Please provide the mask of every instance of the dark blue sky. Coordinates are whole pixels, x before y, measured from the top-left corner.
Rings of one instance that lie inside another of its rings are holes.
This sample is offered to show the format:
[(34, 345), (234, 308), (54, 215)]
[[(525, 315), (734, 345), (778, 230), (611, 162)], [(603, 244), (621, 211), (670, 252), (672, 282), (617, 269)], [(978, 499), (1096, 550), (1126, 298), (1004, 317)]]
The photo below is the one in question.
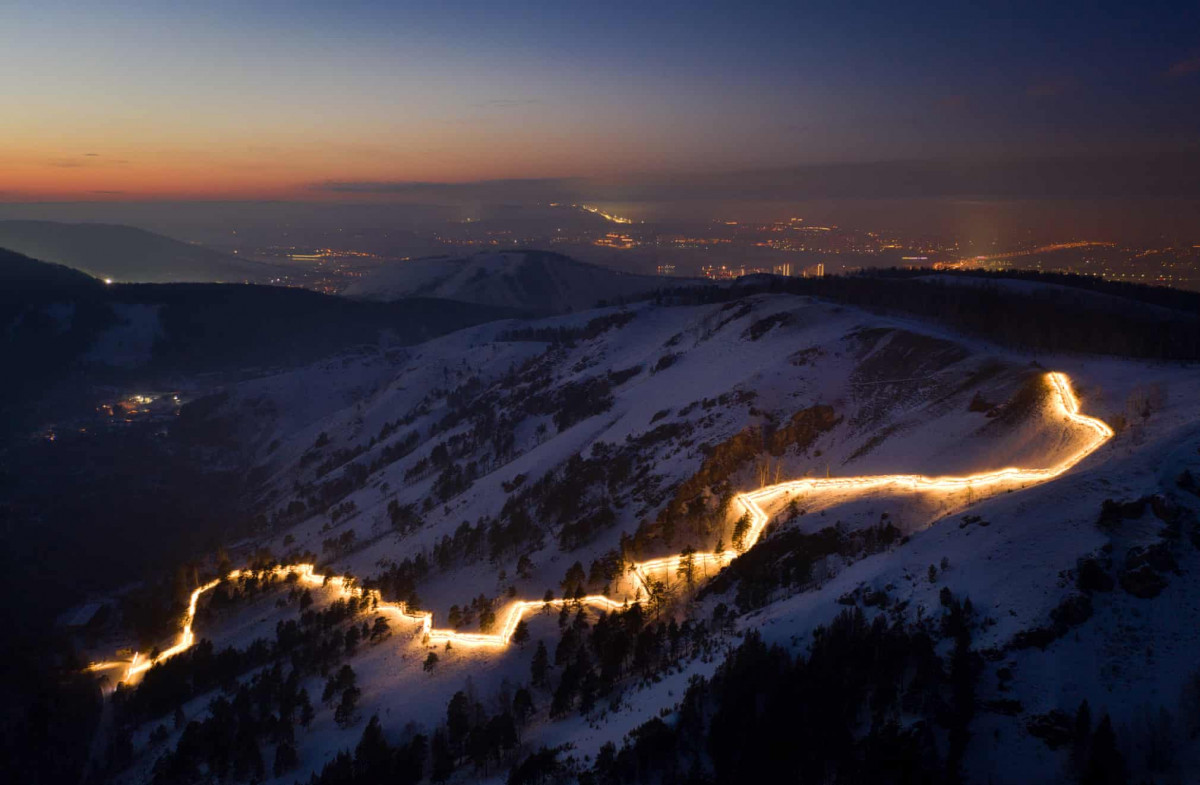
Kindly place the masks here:
[(505, 178), (605, 178), (895, 160), (984, 161), (1070, 156), (1143, 156), (1194, 151), (1200, 138), (1200, 3), (848, 3), (560, 2), (209, 1), (190, 5), (160, 0), (107, 3), (20, 0), (5, 9), (6, 46), (0, 54), (0, 90), (21, 105), (0, 156), (0, 198), (284, 196), (320, 191), (323, 183), (464, 182)]

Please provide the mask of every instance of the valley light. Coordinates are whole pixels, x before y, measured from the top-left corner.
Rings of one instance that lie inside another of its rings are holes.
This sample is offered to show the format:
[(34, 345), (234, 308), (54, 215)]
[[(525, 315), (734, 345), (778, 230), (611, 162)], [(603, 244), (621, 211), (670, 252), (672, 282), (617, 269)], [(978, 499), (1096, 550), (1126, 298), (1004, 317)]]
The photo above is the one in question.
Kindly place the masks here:
[[(1045, 375), (1052, 392), (1052, 401), (1057, 413), (1085, 434), (1080, 447), (1054, 466), (1039, 469), (1007, 468), (965, 476), (885, 475), (828, 478), (802, 478), (734, 496), (751, 518), (751, 524), (745, 536), (743, 553), (756, 545), (771, 518), (761, 506), (781, 497), (802, 493), (843, 492), (855, 493), (883, 489), (902, 491), (951, 493), (995, 487), (1044, 482), (1057, 478), (1078, 464), (1115, 435), (1105, 422), (1081, 413), (1079, 402), (1065, 373), (1053, 372)], [(650, 593), (652, 572), (678, 570), (689, 558), (695, 568), (723, 568), (739, 555), (738, 550), (728, 549), (718, 552), (693, 552), (633, 563), (630, 570), (639, 585), (637, 599), (620, 601), (601, 595), (590, 595), (577, 599), (554, 599), (546, 601), (515, 601), (506, 608), (499, 633), (463, 633), (449, 629), (433, 629), (431, 612), (410, 612), (403, 603), (385, 602), (377, 590), (364, 590), (345, 577), (316, 575), (312, 563), (281, 566), (262, 572), (235, 570), (227, 575), (228, 580), (250, 575), (296, 576), (302, 583), (336, 589), (339, 599), (373, 599), (377, 604), (376, 611), (416, 624), (429, 643), (445, 643), (472, 648), (506, 648), (519, 622), (528, 613), (577, 603), (612, 612), (645, 602)], [(125, 673), (126, 680), (191, 647), (195, 641), (192, 627), (199, 598), (221, 582), (215, 579), (192, 592), (178, 643), (151, 659), (135, 654)], [(88, 671), (114, 667), (125, 663), (101, 662), (90, 665)]]

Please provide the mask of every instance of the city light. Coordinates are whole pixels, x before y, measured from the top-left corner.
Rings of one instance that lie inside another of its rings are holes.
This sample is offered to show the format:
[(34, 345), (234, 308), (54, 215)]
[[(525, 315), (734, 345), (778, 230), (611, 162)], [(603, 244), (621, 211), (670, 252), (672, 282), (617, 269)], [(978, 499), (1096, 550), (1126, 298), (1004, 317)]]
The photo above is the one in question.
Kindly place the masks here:
[[(652, 573), (680, 570), (690, 562), (693, 567), (722, 569), (740, 554), (756, 546), (771, 518), (763, 507), (782, 497), (830, 492), (858, 493), (884, 489), (901, 492), (956, 493), (1045, 482), (1063, 475), (1114, 436), (1113, 430), (1101, 420), (1083, 414), (1067, 375), (1053, 371), (1044, 377), (1050, 389), (1052, 405), (1060, 416), (1084, 434), (1079, 448), (1057, 463), (1046, 468), (1006, 468), (964, 476), (878, 475), (847, 477), (803, 478), (769, 486), (734, 496), (751, 519), (741, 550), (683, 553), (631, 564), (628, 571), (638, 589), (634, 599), (620, 601), (601, 595), (545, 600), (517, 600), (506, 607), (498, 633), (464, 633), (449, 629), (434, 629), (432, 612), (409, 611), (403, 603), (385, 602), (377, 590), (363, 590), (350, 577), (317, 575), (312, 564), (283, 565), (264, 572), (233, 570), (226, 578), (233, 580), (245, 575), (272, 575), (281, 579), (294, 574), (300, 582), (334, 589), (340, 598), (371, 599), (377, 604), (376, 611), (416, 625), (419, 633), (430, 644), (444, 643), (473, 648), (506, 648), (519, 622), (527, 613), (574, 604), (586, 605), (606, 611), (616, 611), (647, 601), (654, 589)], [(199, 598), (221, 582), (214, 579), (192, 592), (178, 643), (152, 658), (135, 654), (129, 663), (107, 661), (90, 664), (88, 671), (97, 671), (126, 665), (125, 681), (190, 648), (194, 642), (193, 624)]]
[(583, 204), (585, 205), (579, 205), (581, 209), (605, 219), (610, 222), (620, 224), (631, 224), (635, 223), (632, 219), (607, 213), (599, 208)]

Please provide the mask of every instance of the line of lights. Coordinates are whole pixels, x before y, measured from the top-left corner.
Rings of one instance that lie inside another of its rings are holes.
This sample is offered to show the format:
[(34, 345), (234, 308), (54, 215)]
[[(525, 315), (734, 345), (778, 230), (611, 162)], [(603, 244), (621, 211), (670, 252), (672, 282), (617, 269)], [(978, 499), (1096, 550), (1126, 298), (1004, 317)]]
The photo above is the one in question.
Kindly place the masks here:
[(579, 205), (581, 209), (593, 214), (597, 215), (611, 222), (619, 224), (634, 224), (633, 220), (629, 218), (607, 213), (599, 208), (583, 204), (585, 205)]
[[(806, 478), (781, 483), (734, 496), (751, 518), (741, 551), (729, 548), (718, 552), (690, 552), (634, 563), (628, 569), (639, 585), (635, 599), (620, 601), (601, 595), (534, 601), (516, 601), (508, 605), (497, 633), (462, 633), (452, 629), (434, 629), (432, 612), (408, 610), (404, 603), (385, 602), (377, 590), (361, 588), (350, 577), (317, 575), (312, 564), (281, 566), (262, 572), (236, 569), (227, 575), (228, 580), (248, 575), (295, 576), (302, 583), (335, 588), (341, 598), (371, 599), (377, 611), (417, 625), (426, 642), (451, 644), (474, 648), (505, 648), (526, 613), (578, 604), (614, 612), (645, 601), (652, 591), (652, 573), (691, 567), (722, 569), (741, 553), (756, 546), (771, 518), (762, 507), (778, 497), (827, 492), (864, 492), (886, 488), (899, 491), (951, 493), (997, 486), (1045, 482), (1063, 475), (1115, 435), (1105, 422), (1081, 413), (1079, 402), (1066, 375), (1055, 371), (1046, 375), (1058, 413), (1087, 434), (1082, 446), (1057, 464), (1042, 469), (1007, 468), (965, 476), (886, 475), (828, 478)], [(194, 642), (193, 623), (199, 598), (221, 582), (215, 579), (192, 591), (179, 642), (152, 658), (135, 654), (131, 662), (101, 662), (90, 665), (88, 670), (95, 671), (126, 666), (125, 681), (190, 648)]]

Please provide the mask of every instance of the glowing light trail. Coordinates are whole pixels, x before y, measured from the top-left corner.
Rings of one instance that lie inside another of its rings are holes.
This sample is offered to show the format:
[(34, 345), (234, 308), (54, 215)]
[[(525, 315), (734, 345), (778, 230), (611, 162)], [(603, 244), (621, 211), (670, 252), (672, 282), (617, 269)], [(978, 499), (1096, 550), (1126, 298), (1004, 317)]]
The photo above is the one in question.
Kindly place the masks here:
[[(883, 475), (829, 478), (803, 478), (736, 495), (735, 499), (752, 518), (743, 540), (743, 551), (752, 548), (761, 537), (770, 517), (761, 506), (776, 498), (799, 493), (862, 492), (883, 489), (899, 491), (949, 493), (1026, 483), (1041, 483), (1061, 476), (1094, 452), (1115, 434), (1105, 422), (1081, 413), (1079, 402), (1066, 375), (1054, 371), (1045, 376), (1053, 393), (1052, 400), (1060, 415), (1086, 434), (1081, 447), (1055, 465), (1038, 469), (1007, 468), (965, 476)], [(377, 603), (375, 610), (415, 624), (429, 643), (449, 643), (468, 647), (505, 648), (521, 620), (528, 612), (578, 603), (612, 612), (643, 602), (653, 587), (651, 573), (682, 568), (690, 558), (693, 568), (723, 568), (739, 554), (738, 550), (729, 549), (718, 552), (693, 552), (633, 563), (629, 569), (641, 589), (635, 600), (618, 601), (602, 595), (590, 595), (577, 599), (557, 599), (546, 601), (515, 601), (506, 608), (498, 633), (462, 633), (448, 629), (433, 629), (431, 612), (410, 612), (403, 603), (386, 603), (376, 590), (363, 590), (350, 578), (316, 575), (312, 564), (283, 565), (264, 572), (235, 570), (226, 577), (233, 580), (245, 575), (295, 576), (304, 583), (335, 588), (341, 597), (359, 599), (365, 596)], [(126, 680), (191, 647), (195, 641), (192, 627), (199, 597), (219, 584), (215, 579), (192, 592), (178, 643), (154, 657), (142, 659), (137, 653), (127, 667)], [(125, 665), (119, 662), (103, 662), (90, 665), (88, 670), (100, 670)]]

